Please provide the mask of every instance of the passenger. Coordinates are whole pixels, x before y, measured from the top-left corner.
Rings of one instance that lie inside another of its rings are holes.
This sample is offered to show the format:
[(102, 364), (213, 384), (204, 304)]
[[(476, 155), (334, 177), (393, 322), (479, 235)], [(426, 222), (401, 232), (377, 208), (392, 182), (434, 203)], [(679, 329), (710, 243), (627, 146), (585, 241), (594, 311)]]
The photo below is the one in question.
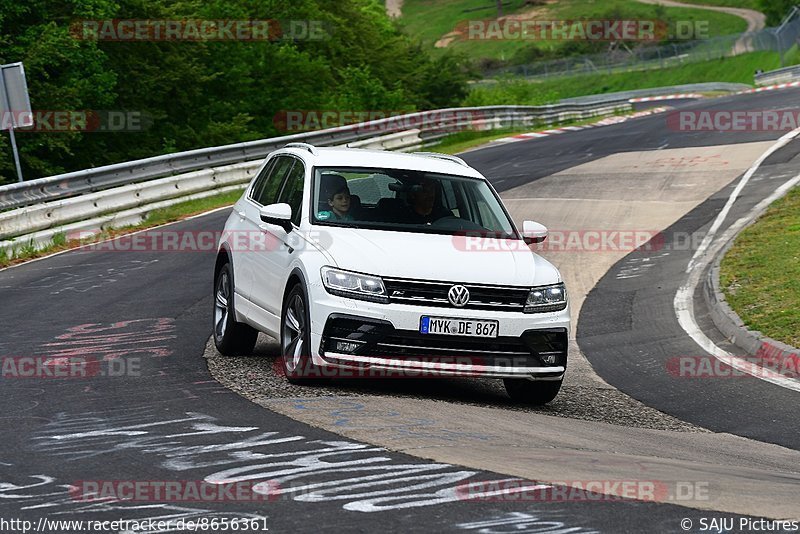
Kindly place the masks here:
[(326, 201), (329, 209), (321, 211), (317, 214), (317, 218), (321, 220), (336, 221), (352, 221), (353, 217), (350, 211), (351, 205), (351, 195), (345, 178), (340, 175), (334, 174), (325, 174), (321, 176), (320, 199)]

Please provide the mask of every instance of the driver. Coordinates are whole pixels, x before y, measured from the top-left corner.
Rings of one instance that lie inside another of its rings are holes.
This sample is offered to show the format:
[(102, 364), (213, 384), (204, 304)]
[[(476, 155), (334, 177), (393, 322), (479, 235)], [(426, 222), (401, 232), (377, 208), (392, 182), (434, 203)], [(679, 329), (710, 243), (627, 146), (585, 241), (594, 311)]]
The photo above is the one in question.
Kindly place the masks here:
[(422, 178), (415, 183), (407, 194), (407, 199), (409, 207), (409, 213), (404, 219), (413, 224), (430, 224), (438, 219), (453, 215), (447, 209), (436, 203), (437, 191), (437, 182), (430, 178)]

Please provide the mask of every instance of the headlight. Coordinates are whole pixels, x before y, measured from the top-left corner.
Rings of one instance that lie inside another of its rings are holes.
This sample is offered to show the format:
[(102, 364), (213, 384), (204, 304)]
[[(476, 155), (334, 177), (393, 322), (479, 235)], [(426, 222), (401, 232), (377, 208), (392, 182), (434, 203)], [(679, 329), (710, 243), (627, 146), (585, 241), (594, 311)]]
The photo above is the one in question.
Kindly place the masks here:
[(565, 285), (562, 283), (557, 285), (538, 287), (531, 290), (529, 294), (525, 305), (524, 312), (529, 313), (560, 311), (565, 309), (567, 305), (567, 294)]
[(324, 287), (330, 294), (357, 299), (366, 300), (374, 302), (388, 303), (388, 296), (385, 287), (381, 278), (373, 276), (336, 269), (329, 267), (321, 267), (321, 275)]

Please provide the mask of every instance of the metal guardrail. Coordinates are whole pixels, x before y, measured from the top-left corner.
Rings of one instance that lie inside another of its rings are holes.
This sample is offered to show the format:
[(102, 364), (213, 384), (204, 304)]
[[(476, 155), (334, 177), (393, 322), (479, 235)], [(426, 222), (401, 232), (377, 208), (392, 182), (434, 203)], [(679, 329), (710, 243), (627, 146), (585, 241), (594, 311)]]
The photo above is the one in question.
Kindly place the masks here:
[(305, 141), (320, 146), (343, 145), (394, 150), (409, 150), (425, 146), (456, 131), (467, 129), (487, 130), (515, 125), (533, 126), (593, 117), (632, 109), (627, 99), (605, 97), (601, 102), (544, 106), (500, 106), (450, 109), (417, 113), (337, 128), (173, 154), (92, 169), (0, 187), (0, 208), (9, 208), (0, 213), (0, 251), (10, 255), (18, 246), (31, 244), (37, 248), (50, 242), (60, 233), (68, 237), (92, 233), (105, 228), (137, 223), (150, 211), (179, 202), (235, 189), (250, 181), (265, 155), (291, 142)]
[(323, 130), (177, 153), (68, 173), (0, 187), (0, 210), (10, 209), (178, 174), (225, 165), (264, 158), (267, 154), (293, 141), (304, 141), (320, 146), (343, 145), (376, 137), (376, 132), (382, 135), (397, 133), (413, 129), (413, 125), (419, 125), (423, 139), (435, 139), (438, 133), (445, 135), (466, 121), (470, 123), (481, 122), (492, 128), (494, 122), (508, 125), (530, 123), (550, 124), (572, 118), (584, 118), (608, 111), (609, 106), (626, 104), (623, 98), (589, 104), (560, 104), (545, 106), (497, 106), (466, 108), (454, 108), (416, 113)]
[(796, 81), (800, 80), (800, 65), (777, 69), (754, 75), (754, 80), (756, 85), (763, 86)]

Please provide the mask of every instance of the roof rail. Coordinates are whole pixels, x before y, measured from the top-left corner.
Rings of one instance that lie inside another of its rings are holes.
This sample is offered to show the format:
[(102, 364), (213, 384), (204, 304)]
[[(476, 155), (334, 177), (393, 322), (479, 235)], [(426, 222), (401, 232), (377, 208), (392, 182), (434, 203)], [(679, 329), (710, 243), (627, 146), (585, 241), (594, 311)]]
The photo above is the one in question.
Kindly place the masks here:
[(437, 158), (450, 161), (461, 165), (466, 167), (470, 167), (464, 160), (456, 156), (441, 153), (433, 152), (414, 152), (413, 155), (418, 155)]
[(313, 155), (317, 155), (316, 147), (308, 143), (300, 142), (293, 142), (285, 145), (284, 148), (294, 148), (303, 149), (309, 151)]

